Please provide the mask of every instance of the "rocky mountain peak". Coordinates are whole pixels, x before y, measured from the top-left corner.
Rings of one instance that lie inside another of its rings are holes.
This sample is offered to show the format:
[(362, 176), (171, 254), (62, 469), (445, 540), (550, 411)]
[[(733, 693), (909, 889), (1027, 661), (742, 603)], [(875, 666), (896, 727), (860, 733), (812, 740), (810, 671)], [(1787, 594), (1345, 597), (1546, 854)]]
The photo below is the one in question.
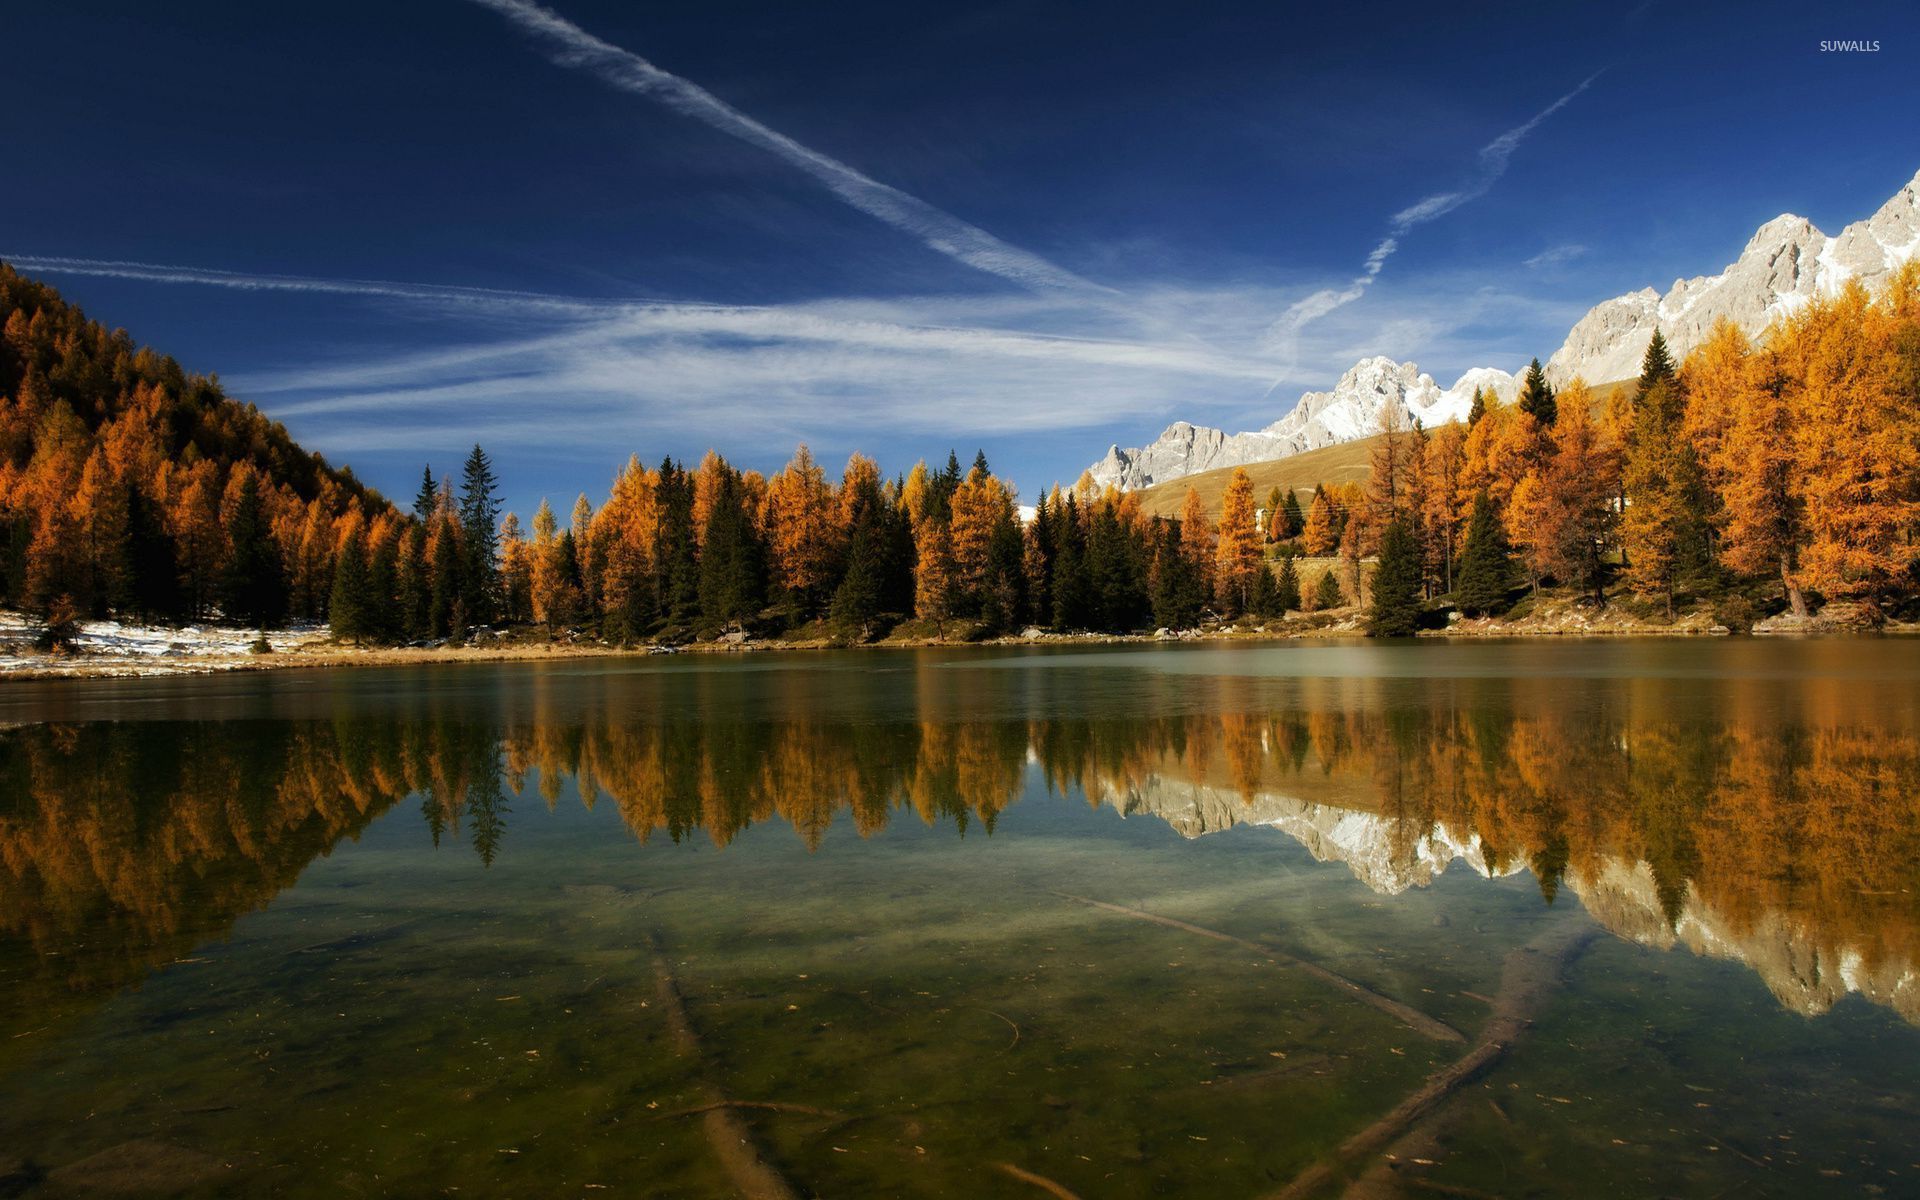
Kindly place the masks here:
[[(1577, 376), (1597, 385), (1636, 377), (1653, 331), (1662, 330), (1676, 359), (1702, 343), (1723, 316), (1753, 337), (1818, 294), (1830, 294), (1856, 280), (1870, 287), (1920, 252), (1920, 173), (1870, 216), (1830, 238), (1805, 217), (1787, 212), (1760, 225), (1734, 262), (1719, 274), (1676, 280), (1664, 294), (1648, 287), (1601, 302), (1578, 321), (1545, 367), (1556, 386)], [(1444, 391), (1414, 364), (1373, 355), (1359, 361), (1328, 391), (1304, 393), (1287, 413), (1263, 429), (1233, 434), (1183, 421), (1173, 423), (1149, 446), (1129, 450), (1115, 446), (1089, 469), (1097, 483), (1137, 489), (1206, 470), (1269, 460), (1369, 436), (1379, 430), (1382, 411), (1395, 407), (1429, 428), (1465, 418), (1475, 388), (1490, 389), (1506, 401), (1518, 391), (1515, 377), (1505, 371), (1476, 367)]]

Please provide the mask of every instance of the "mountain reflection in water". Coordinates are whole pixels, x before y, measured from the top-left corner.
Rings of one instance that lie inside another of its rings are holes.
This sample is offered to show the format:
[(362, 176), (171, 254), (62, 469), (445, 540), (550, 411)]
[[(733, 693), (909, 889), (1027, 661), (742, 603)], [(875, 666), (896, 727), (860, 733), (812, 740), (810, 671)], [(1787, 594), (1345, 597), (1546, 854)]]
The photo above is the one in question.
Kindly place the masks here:
[[(986, 836), (1037, 775), (1048, 791), (1131, 817), (1154, 816), (1189, 838), (1244, 825), (1275, 828), (1383, 895), (1425, 885), (1456, 861), (1488, 877), (1530, 871), (1546, 904), (1573, 896), (1615, 935), (1746, 963), (1788, 1008), (1815, 1015), (1853, 991), (1919, 1025), (1920, 746), (1840, 685), (1795, 689), (1789, 703), (1764, 683), (1675, 698), (1639, 680), (1571, 688), (1550, 679), (1425, 681), (1413, 703), (1377, 679), (1291, 679), (1282, 692), (1242, 677), (1146, 683), (1165, 692), (1128, 701), (1010, 693), (976, 673), (922, 666), (903, 681), (846, 672), (824, 682), (768, 672), (747, 703), (721, 703), (695, 675), (637, 674), (604, 679), (589, 695), (544, 677), (512, 692), (255, 719), (29, 724), (0, 732), (0, 957), (26, 964), (0, 992), (0, 1017), (16, 1029), (27, 1013), (135, 981), (269, 902), (310, 864), (403, 800), (418, 803), (427, 837), (490, 862), (512, 851), (514, 830), (574, 793), (589, 808), (612, 804), (637, 843), (704, 837), (722, 848), (752, 824), (785, 823), (811, 849), (833, 836), (876, 837), (901, 820)], [(855, 711), (844, 690), (885, 686), (884, 702)]]

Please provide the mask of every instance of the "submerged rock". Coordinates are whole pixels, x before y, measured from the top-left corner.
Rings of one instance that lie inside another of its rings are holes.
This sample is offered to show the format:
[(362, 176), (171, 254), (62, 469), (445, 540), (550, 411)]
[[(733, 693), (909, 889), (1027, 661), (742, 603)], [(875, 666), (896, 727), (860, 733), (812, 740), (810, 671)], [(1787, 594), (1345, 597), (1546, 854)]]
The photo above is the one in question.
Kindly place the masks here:
[(229, 1165), (212, 1155), (171, 1143), (146, 1138), (125, 1142), (49, 1173), (48, 1182), (63, 1190), (102, 1195), (167, 1196), (200, 1186), (228, 1173)]

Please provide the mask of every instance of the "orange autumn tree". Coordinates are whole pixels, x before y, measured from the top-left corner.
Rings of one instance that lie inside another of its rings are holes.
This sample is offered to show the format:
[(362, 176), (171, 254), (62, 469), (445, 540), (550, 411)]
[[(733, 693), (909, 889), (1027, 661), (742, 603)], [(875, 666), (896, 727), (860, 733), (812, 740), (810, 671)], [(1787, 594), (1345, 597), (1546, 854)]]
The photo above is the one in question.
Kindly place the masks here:
[(1689, 357), (1682, 372), (1690, 395), (1689, 430), (1713, 491), (1718, 495), (1722, 561), (1733, 571), (1750, 576), (1776, 574), (1791, 612), (1804, 618), (1808, 612), (1797, 564), (1804, 536), (1801, 517), (1803, 503), (1795, 452), (1795, 414), (1787, 399), (1784, 374), (1775, 349), (1757, 352), (1739, 328), (1724, 320), (1717, 323), (1708, 340)]
[(1202, 599), (1214, 594), (1218, 538), (1205, 504), (1195, 489), (1188, 487), (1183, 501), (1180, 518), (1180, 551), (1194, 577), (1194, 585)]
[(1878, 303), (1855, 283), (1832, 299), (1818, 298), (1790, 318), (1776, 334), (1778, 355), (1785, 368), (1785, 401), (1796, 411), (1795, 458), (1804, 489), (1805, 546), (1801, 559), (1806, 584), (1831, 597), (1881, 598), (1910, 583), (1916, 522), (1920, 522), (1920, 409), (1915, 396), (1916, 359), (1920, 359), (1920, 329), (1913, 317), (1915, 292), (1920, 290), (1920, 264), (1910, 263), (1896, 275)]
[(1343, 525), (1342, 516), (1327, 489), (1323, 486), (1317, 486), (1310, 502), (1301, 539), (1302, 549), (1307, 556), (1322, 557), (1333, 554), (1338, 548)]
[(1257, 572), (1265, 569), (1260, 536), (1257, 527), (1252, 480), (1244, 468), (1236, 468), (1229, 481), (1223, 500), (1216, 550), (1216, 593), (1225, 611), (1236, 614), (1248, 611)]
[(762, 524), (768, 549), (771, 581), (804, 616), (817, 613), (828, 598), (840, 548), (840, 531), (837, 526), (832, 493), (824, 473), (803, 443), (785, 468), (766, 483), (762, 511)]

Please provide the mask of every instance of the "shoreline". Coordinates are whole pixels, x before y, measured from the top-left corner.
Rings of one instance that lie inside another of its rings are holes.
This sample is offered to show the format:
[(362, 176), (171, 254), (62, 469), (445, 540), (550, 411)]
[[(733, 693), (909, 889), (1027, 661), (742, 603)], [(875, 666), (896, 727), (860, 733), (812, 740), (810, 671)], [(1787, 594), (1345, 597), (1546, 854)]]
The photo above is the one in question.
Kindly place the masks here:
[[(789, 651), (1190, 644), (1216, 645), (1365, 640), (1363, 613), (1352, 611), (1330, 621), (1296, 617), (1254, 626), (1124, 634), (1029, 632), (987, 638), (891, 637), (865, 643), (824, 637), (727, 638), (678, 644), (650, 643), (621, 646), (595, 642), (501, 640), (497, 644), (423, 647), (352, 646), (316, 638), (260, 655), (240, 650), (198, 654), (16, 654), (0, 666), (0, 683), (66, 679), (129, 679), (240, 672), (657, 657), (669, 655), (731, 655)], [(1456, 620), (1445, 629), (1423, 630), (1416, 636), (1423, 640), (1698, 638), (1736, 636), (1703, 613), (1684, 614), (1669, 622), (1653, 622), (1604, 611), (1591, 617), (1570, 609), (1513, 620), (1486, 618)], [(1794, 628), (1757, 628), (1745, 636), (1769, 639), (1920, 635), (1920, 624), (1891, 622), (1875, 630), (1815, 624)]]

